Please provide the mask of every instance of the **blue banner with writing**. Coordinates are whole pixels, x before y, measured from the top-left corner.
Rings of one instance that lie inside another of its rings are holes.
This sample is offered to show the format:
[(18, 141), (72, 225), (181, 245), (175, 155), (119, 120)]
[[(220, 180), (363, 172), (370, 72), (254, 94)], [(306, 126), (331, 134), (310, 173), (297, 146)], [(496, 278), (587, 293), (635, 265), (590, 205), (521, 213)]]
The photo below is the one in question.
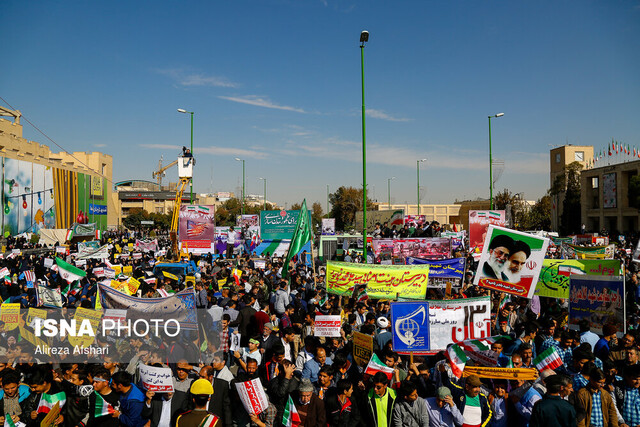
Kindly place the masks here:
[(617, 324), (619, 331), (625, 331), (625, 310), (624, 281), (622, 276), (602, 276), (570, 275), (569, 325), (576, 325), (583, 319), (589, 319), (592, 331), (602, 334), (602, 324)]
[(429, 336), (429, 304), (425, 301), (420, 302), (391, 302), (391, 318), (392, 338), (393, 350), (402, 352), (423, 351), (429, 350), (430, 341)]
[(429, 275), (430, 278), (440, 277), (445, 278), (455, 278), (459, 279), (463, 278), (465, 267), (465, 258), (458, 258), (443, 260), (430, 260), (412, 257), (406, 258), (406, 265), (430, 264)]

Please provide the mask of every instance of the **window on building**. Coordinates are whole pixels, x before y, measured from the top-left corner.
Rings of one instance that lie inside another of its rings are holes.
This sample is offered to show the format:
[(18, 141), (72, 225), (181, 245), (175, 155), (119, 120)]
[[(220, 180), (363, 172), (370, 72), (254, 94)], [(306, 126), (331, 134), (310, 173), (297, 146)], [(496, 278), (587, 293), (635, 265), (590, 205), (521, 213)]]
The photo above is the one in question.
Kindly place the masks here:
[(591, 187), (592, 189), (596, 189), (599, 188), (599, 181), (598, 177), (592, 177), (591, 180)]
[(555, 162), (558, 163), (562, 162), (561, 161), (561, 154), (559, 153), (557, 153), (555, 158)]

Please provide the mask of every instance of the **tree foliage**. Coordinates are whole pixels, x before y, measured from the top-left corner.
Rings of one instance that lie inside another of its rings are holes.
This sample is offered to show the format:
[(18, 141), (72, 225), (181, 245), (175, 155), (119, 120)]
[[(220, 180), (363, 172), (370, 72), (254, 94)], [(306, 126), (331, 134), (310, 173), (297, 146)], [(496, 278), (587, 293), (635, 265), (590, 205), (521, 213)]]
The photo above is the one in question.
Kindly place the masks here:
[(551, 231), (551, 208), (552, 210), (551, 198), (549, 195), (545, 195), (537, 201), (535, 205), (528, 211), (526, 218), (526, 224), (524, 228), (530, 230), (542, 230)]
[[(335, 193), (330, 194), (329, 198), (332, 208), (330, 216), (336, 219), (336, 230), (346, 230), (355, 226), (355, 216), (357, 211), (363, 211), (363, 190), (359, 188), (340, 186)], [(367, 210), (373, 210), (377, 209), (377, 204), (372, 200), (367, 197)]]
[[(237, 216), (242, 214), (242, 204), (240, 199), (234, 198), (226, 201), (216, 208), (215, 215), (215, 221), (217, 226), (235, 226), (237, 222)], [(263, 210), (263, 204), (253, 205), (245, 204), (245, 214), (260, 214), (260, 211)], [(267, 203), (266, 207), (268, 211), (273, 209), (272, 204)]]
[(154, 225), (150, 228), (162, 229), (165, 230), (169, 229), (172, 215), (173, 214), (150, 213), (140, 208), (134, 208), (129, 212), (128, 216), (123, 219), (123, 225), (127, 228), (133, 230), (141, 227), (141, 221), (154, 221)]
[(521, 196), (521, 193), (511, 193), (509, 189), (505, 189), (501, 192), (497, 193), (494, 197), (494, 208), (498, 210), (511, 210), (511, 216), (513, 224), (512, 224), (515, 229), (521, 229), (525, 227), (528, 209), (526, 202)]
[(315, 229), (321, 225), (324, 214), (322, 207), (322, 205), (318, 202), (314, 202), (312, 206), (311, 213), (313, 226), (314, 228)]

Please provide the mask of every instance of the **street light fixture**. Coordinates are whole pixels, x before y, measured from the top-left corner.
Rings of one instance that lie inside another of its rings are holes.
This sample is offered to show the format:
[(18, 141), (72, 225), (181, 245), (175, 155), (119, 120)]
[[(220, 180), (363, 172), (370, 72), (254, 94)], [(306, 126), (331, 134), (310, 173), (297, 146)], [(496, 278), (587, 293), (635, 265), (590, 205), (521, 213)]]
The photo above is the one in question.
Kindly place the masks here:
[[(185, 109), (180, 108), (176, 110), (180, 113), (186, 114), (190, 114), (191, 130), (191, 134), (190, 151), (193, 156), (193, 124), (194, 112), (185, 110)], [(192, 204), (194, 203), (193, 184), (193, 178), (192, 176), (190, 183), (190, 203)]]
[(425, 158), (417, 160), (417, 215), (420, 215), (420, 176), (419, 172), (420, 168), (420, 164), (421, 162), (425, 162), (428, 160)]
[(263, 206), (263, 210), (267, 211), (266, 210), (266, 206), (267, 184), (267, 179), (262, 177), (260, 177), (259, 180), (263, 180), (264, 182), (264, 195)]
[(363, 168), (363, 245), (363, 253), (364, 263), (367, 263), (367, 207), (366, 203), (367, 199), (366, 165), (366, 137), (365, 114), (365, 97), (364, 74), (364, 47), (369, 38), (369, 32), (365, 30), (361, 32), (360, 38), (361, 60), (361, 72), (362, 94), (362, 146)]
[(390, 184), (391, 180), (393, 180), (397, 177), (393, 176), (395, 177), (388, 178), (388, 208), (391, 209), (391, 205), (390, 203), (391, 199), (390, 194)]
[(500, 117), (504, 116), (504, 113), (498, 113), (492, 116), (490, 115), (488, 116), (489, 126), (489, 150), (490, 182), (490, 209), (494, 209), (493, 200), (493, 185), (492, 162), (492, 155), (491, 132), (491, 119)]
[(245, 213), (245, 160), (236, 157), (235, 160), (238, 161), (242, 162), (242, 173), (243, 177), (242, 194), (242, 215), (246, 214)]

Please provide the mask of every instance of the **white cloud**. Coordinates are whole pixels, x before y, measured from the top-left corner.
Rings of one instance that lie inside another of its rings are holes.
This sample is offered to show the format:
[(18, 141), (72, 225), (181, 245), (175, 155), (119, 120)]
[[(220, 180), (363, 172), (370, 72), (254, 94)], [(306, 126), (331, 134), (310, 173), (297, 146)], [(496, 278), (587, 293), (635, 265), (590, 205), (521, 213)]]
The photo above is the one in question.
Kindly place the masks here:
[(412, 119), (404, 118), (400, 118), (394, 117), (381, 110), (371, 109), (366, 109), (366, 115), (369, 117), (384, 120), (398, 122), (407, 122), (411, 120)]
[(238, 97), (224, 96), (220, 96), (217, 98), (228, 100), (233, 102), (242, 103), (254, 106), (262, 107), (266, 108), (305, 113), (304, 109), (289, 106), (279, 105), (274, 103), (267, 98), (265, 98), (255, 95), (246, 95)]
[[(224, 156), (235, 157), (243, 157), (257, 159), (263, 159), (268, 157), (268, 153), (263, 152), (255, 149), (254, 150), (250, 150), (232, 147), (205, 146), (201, 147), (196, 146), (194, 149), (194, 154), (207, 154)], [(181, 151), (182, 146), (167, 144), (140, 144), (140, 147), (152, 149), (173, 150)]]
[(231, 88), (235, 88), (239, 86), (238, 84), (230, 81), (224, 77), (211, 75), (207, 75), (202, 73), (197, 73), (189, 72), (179, 69), (166, 69), (162, 70), (155, 70), (160, 74), (173, 78), (177, 84), (188, 87), (193, 86), (229, 87)]
[(99, 148), (106, 147), (106, 144), (100, 143), (96, 143), (98, 144), (94, 144), (94, 146)]

